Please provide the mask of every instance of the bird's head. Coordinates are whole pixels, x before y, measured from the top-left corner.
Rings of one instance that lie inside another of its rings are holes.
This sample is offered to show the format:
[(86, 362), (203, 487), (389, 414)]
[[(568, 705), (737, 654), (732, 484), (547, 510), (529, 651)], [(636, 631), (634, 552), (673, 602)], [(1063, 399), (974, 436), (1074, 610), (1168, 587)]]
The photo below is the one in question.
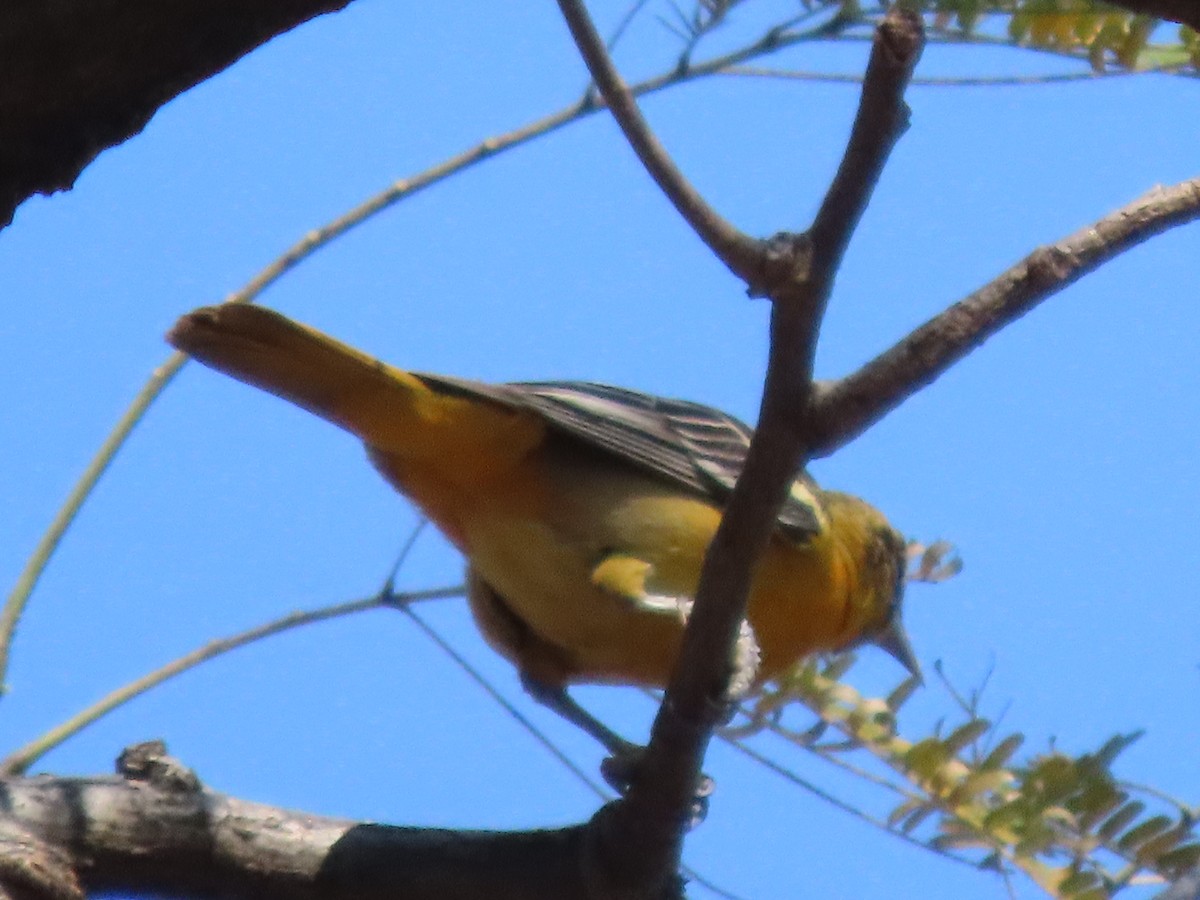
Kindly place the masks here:
[(885, 522), (876, 528), (868, 546), (868, 570), (873, 596), (869, 618), (862, 632), (862, 642), (871, 643), (888, 653), (918, 680), (922, 679), (920, 666), (903, 625), (902, 612), (907, 560), (907, 541)]
[(876, 509), (857, 497), (825, 491), (827, 511), (831, 526), (850, 546), (857, 545), (857, 552), (851, 551), (859, 568), (854, 601), (858, 612), (856, 629), (846, 647), (872, 643), (896, 659), (910, 674), (921, 680), (920, 667), (903, 626), (901, 615), (907, 564), (907, 542)]

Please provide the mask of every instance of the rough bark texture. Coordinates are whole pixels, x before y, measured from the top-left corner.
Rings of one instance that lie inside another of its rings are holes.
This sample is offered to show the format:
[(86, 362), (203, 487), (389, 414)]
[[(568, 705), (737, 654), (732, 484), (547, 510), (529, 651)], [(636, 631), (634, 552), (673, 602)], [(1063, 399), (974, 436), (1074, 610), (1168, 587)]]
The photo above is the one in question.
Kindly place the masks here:
[(223, 69), (265, 41), (317, 15), (346, 7), (348, 0), (88, 0), (6, 0), (0, 7), (0, 228), (10, 222), (17, 205), (33, 194), (67, 189), (97, 154), (139, 132), (159, 107), (172, 98)]
[(127, 892), (139, 895), (304, 900), (371, 900), (375, 898), (528, 900), (588, 897), (586, 827), (508, 833), (398, 827), (325, 818), (240, 800), (203, 788), (188, 770), (161, 753), (162, 745), (153, 742), (126, 752), (150, 762), (148, 767), (128, 769), (123, 777), (57, 778), (46, 776), (0, 779), (0, 891), (47, 900), (80, 900), (83, 891)]

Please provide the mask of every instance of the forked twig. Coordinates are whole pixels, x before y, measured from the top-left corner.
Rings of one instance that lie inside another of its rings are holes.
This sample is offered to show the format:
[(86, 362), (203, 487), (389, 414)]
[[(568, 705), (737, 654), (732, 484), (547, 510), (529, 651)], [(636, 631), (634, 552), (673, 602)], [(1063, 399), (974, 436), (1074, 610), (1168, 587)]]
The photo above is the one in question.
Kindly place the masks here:
[(600, 92), (647, 170), (704, 242), (756, 294), (773, 300), (770, 358), (759, 425), (739, 479), (705, 559), (698, 592), (679, 656), (637, 778), (625, 800), (601, 809), (592, 829), (603, 876), (628, 878), (632, 872), (654, 884), (677, 870), (683, 832), (704, 753), (716, 723), (729, 676), (727, 661), (743, 617), (753, 565), (765, 547), (785, 493), (806, 454), (806, 406), (812, 390), (812, 363), (821, 321), (837, 267), (886, 159), (908, 120), (902, 95), (924, 42), (920, 17), (895, 8), (878, 28), (865, 79), (860, 106), (843, 161), (808, 234), (779, 235), (767, 242), (750, 239), (719, 216), (684, 178), (652, 133), (613, 66), (581, 0), (559, 0), (559, 5)]

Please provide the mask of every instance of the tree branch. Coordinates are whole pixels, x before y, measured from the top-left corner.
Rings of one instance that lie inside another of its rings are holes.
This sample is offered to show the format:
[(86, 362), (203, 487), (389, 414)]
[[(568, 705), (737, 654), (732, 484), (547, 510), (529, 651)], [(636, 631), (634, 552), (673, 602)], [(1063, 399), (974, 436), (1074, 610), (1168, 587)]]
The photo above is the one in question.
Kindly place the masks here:
[[(864, 77), (860, 101), (848, 144), (837, 172), (819, 209), (809, 233), (814, 255), (814, 275), (818, 272), (831, 279), (836, 274), (851, 236), (861, 217), (893, 147), (908, 127), (910, 111), (903, 96), (923, 47), (923, 31), (917, 15), (890, 15), (878, 30)], [(828, 295), (832, 284), (820, 286)]]
[(0, 817), (0, 899), (5, 900), (86, 900), (83, 890), (76, 876), (70, 855), (61, 848), (48, 843), (18, 824)]
[[(581, 826), (513, 833), (398, 827), (321, 817), (237, 799), (203, 788), (190, 771), (166, 755), (162, 743), (152, 742), (125, 751), (119, 764), (121, 776), (82, 778), (35, 777), (0, 779), (0, 836), (19, 832), (32, 836), (33, 843), (48, 848), (58, 870), (67, 872), (55, 882), (70, 884), (72, 868), (87, 891), (155, 892), (176, 896), (242, 897), (269, 900), (369, 900), (373, 898), (539, 900), (592, 896), (583, 881)], [(43, 891), (37, 896), (72, 896)]]
[(1114, 4), (1134, 12), (1159, 18), (1163, 18), (1189, 26), (1196, 31), (1200, 31), (1200, 5), (1194, 0), (1111, 0)]
[[(767, 544), (778, 510), (809, 446), (806, 408), (812, 389), (812, 362), (823, 312), (847, 243), (864, 210), (884, 162), (907, 122), (902, 94), (924, 42), (920, 17), (896, 8), (879, 25), (865, 79), (860, 106), (842, 163), (808, 235), (779, 235), (761, 246), (766, 253), (745, 274), (752, 290), (763, 289), (773, 302), (770, 357), (759, 424), (743, 471), (706, 556), (700, 584), (680, 654), (641, 766), (627, 797), (602, 809), (593, 821), (596, 859), (606, 887), (615, 889), (654, 884), (677, 870), (682, 839), (707, 743), (724, 710), (729, 674), (729, 655), (743, 618), (754, 565)], [(640, 120), (631, 130), (640, 135), (646, 130)], [(575, 4), (560, 0), (565, 10)]]
[(713, 252), (735, 275), (749, 282), (755, 279), (762, 254), (760, 242), (742, 233), (713, 209), (686, 179), (649, 128), (639, 109), (632, 93), (621, 78), (589, 16), (582, 0), (557, 0), (564, 18), (596, 85), (630, 145), (658, 186), (696, 233)]
[(162, 104), (221, 70), (266, 41), (318, 15), (344, 8), (351, 0), (172, 0), (96, 0), (83, 4), (26, 0), (8, 0), (0, 13), (0, 229), (10, 222), (17, 206), (30, 195), (68, 189), (85, 166), (103, 150), (139, 133)]
[(940, 313), (856, 372), (819, 390), (814, 400), (813, 456), (827, 456), (859, 435), (919, 389), (926, 386), (987, 339), (1053, 295), (1110, 260), (1162, 232), (1200, 218), (1200, 177), (1169, 188), (1156, 188), (1130, 204), (1054, 244), (1041, 247), (987, 285)]

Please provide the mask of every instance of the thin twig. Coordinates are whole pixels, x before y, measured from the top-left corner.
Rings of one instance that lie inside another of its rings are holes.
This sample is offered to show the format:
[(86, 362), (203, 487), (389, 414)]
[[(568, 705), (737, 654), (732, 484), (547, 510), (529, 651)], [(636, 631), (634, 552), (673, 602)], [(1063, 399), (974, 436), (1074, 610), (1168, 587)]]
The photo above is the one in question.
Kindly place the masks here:
[[(909, 109), (902, 98), (923, 48), (923, 29), (918, 14), (892, 12), (879, 29), (864, 77), (862, 93), (849, 141), (838, 170), (814, 220), (809, 236), (812, 243), (813, 269), (811, 276), (825, 275), (831, 278), (839, 268), (846, 246), (863, 213), (891, 151), (908, 126)], [(820, 286), (827, 295), (829, 286)]]
[(388, 594), (383, 594), (382, 598), (384, 602), (401, 612), (459, 668), (558, 762), (602, 801), (611, 800), (611, 794), (577, 764), (492, 684), (485, 676), (454, 648), (422, 617), (417, 614), (407, 602), (407, 595), (398, 595), (394, 603), (388, 600)]
[(17, 626), (34, 588), (66, 532), (96, 485), (149, 407), (176, 374), (187, 358), (176, 352), (161, 366), (155, 370), (106, 438), (54, 517), (32, 553), (0, 612), (0, 697), (5, 693), (10, 652)]
[(822, 385), (814, 399), (813, 456), (826, 456), (848, 443), (922, 387), (929, 384), (985, 340), (1083, 276), (1152, 237), (1174, 227), (1200, 219), (1200, 177), (1168, 188), (1156, 188), (1124, 207), (1052, 245), (1041, 247), (985, 286), (943, 311), (854, 373), (838, 381)]
[[(231, 636), (213, 641), (121, 687), (0, 761), (0, 777), (22, 774), (40, 757), (125, 703), (156, 686), (206, 661), (272, 635), (317, 622), (345, 616), (385, 606), (384, 598), (377, 596), (301, 612), (295, 612)], [(407, 602), (462, 596), (465, 589), (462, 585), (456, 587), (409, 592), (402, 595)]]
[[(884, 821), (849, 803), (833, 795), (752, 747), (743, 740), (721, 737), (722, 741), (761, 766), (836, 808), (898, 839), (939, 856), (975, 868), (974, 864), (969, 860), (944, 852), (909, 834), (891, 827)], [(835, 762), (823, 756), (829, 762)]]
[(613, 51), (635, 18), (647, 4), (650, 0), (635, 0), (620, 20), (607, 41), (606, 46), (609, 51)]
[[(1125, 69), (1087, 70), (1078, 72), (1023, 76), (931, 77), (914, 77), (909, 84), (913, 87), (1004, 87), (1045, 85), (1089, 81), (1154, 73), (1165, 74), (1174, 74), (1181, 71), (1173, 67), (1136, 70)], [(753, 66), (733, 66), (722, 71), (719, 75), (728, 76), (791, 80), (833, 84), (862, 85), (863, 75), (832, 73)]]
[(635, 101), (633, 92), (626, 86), (617, 71), (581, 0), (558, 0), (560, 9), (595, 83), (630, 145), (655, 182), (697, 234), (722, 262), (737, 276), (748, 281), (753, 279), (761, 254), (759, 242), (742, 233), (717, 213), (686, 179), (650, 130)]

